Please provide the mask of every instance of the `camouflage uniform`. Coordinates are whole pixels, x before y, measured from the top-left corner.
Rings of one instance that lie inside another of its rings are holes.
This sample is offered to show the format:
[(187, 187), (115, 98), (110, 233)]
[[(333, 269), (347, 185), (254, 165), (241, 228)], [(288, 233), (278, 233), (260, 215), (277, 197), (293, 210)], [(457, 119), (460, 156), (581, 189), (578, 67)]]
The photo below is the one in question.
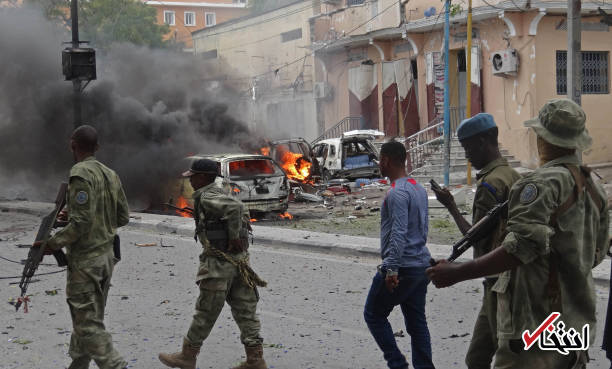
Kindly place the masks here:
[[(498, 277), (489, 277), (483, 282), (484, 290), (482, 305), (476, 320), (470, 345), (466, 357), (466, 363), (469, 369), (482, 368), (490, 368), (493, 357), (497, 347), (496, 324), (497, 301), (495, 293), (490, 290)], [(512, 186), (521, 176), (508, 165), (507, 159), (499, 158), (494, 160), (481, 169), (477, 175), (477, 187), (474, 199), (472, 224), (475, 224), (486, 215), (488, 211), (496, 205), (507, 200)], [(474, 259), (484, 255), (500, 245), (505, 235), (505, 228), (507, 219), (505, 215), (490, 236), (482, 240), (473, 246)]]
[(67, 203), (69, 210), (69, 222), (67, 226), (56, 233), (48, 242), (48, 247), (54, 249), (67, 248), (68, 267), (66, 293), (73, 323), (73, 332), (71, 337), (69, 354), (73, 360), (70, 369), (88, 368), (92, 358), (101, 369), (118, 369), (127, 367), (127, 364), (113, 347), (111, 336), (104, 328), (104, 312), (114, 266), (113, 241), (117, 228), (126, 225), (129, 221), (129, 213), (127, 201), (119, 178), (116, 173), (91, 156), (73, 166), (70, 172), (69, 193), (67, 197)]
[[(226, 219), (228, 239), (241, 239), (241, 231), (248, 220), (248, 213), (244, 205), (238, 200), (228, 196), (226, 191), (216, 183), (212, 183), (195, 191), (193, 195), (195, 209), (196, 227), (196, 233), (205, 250), (200, 256), (200, 264), (196, 280), (199, 285), (200, 293), (196, 303), (196, 312), (185, 339), (193, 346), (199, 348), (209, 335), (226, 301), (231, 308), (232, 314), (241, 332), (241, 342), (246, 346), (262, 345), (263, 340), (260, 334), (260, 323), (256, 313), (256, 308), (259, 297), (255, 286), (249, 285), (245, 282), (239, 266), (210, 253), (211, 245), (206, 235), (205, 222), (212, 219)], [(228, 255), (234, 261), (241, 261), (248, 262), (248, 252)]]
[[(570, 155), (549, 161), (534, 172), (525, 176), (514, 185), (510, 194), (508, 234), (502, 244), (503, 249), (523, 262), (518, 268), (502, 273), (493, 288), (498, 297), (498, 348), (495, 359), (495, 368), (502, 369), (533, 367), (538, 369), (575, 368), (585, 368), (588, 353), (581, 351), (573, 351), (567, 356), (554, 351), (542, 351), (536, 346), (526, 351), (520, 337), (525, 330), (532, 332), (555, 310), (562, 314), (560, 318), (568, 329), (573, 328), (580, 332), (585, 323), (590, 325), (590, 342), (594, 342), (596, 318), (596, 298), (591, 269), (602, 261), (607, 250), (609, 220), (606, 197), (602, 187), (594, 183), (590, 175), (580, 175), (578, 156)], [(585, 115), (579, 106), (567, 99), (551, 100), (542, 108), (538, 119), (526, 122), (545, 141), (560, 147), (584, 149), (590, 145), (591, 140), (584, 127)]]

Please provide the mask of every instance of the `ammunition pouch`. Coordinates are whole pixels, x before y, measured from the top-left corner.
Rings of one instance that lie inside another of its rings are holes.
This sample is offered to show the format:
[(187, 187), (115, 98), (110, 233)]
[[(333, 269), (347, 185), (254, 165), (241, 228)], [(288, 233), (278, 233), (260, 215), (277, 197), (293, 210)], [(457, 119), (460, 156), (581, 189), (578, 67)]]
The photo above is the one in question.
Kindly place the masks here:
[(228, 251), (229, 242), (227, 224), (225, 220), (220, 219), (218, 220), (213, 220), (205, 221), (204, 226), (204, 230), (206, 237), (209, 242), (210, 246), (224, 252)]
[[(204, 225), (204, 229), (207, 240), (208, 239), (210, 246), (223, 252), (227, 252), (229, 248), (229, 241), (227, 223), (223, 218), (218, 220), (214, 220), (206, 221)], [(249, 231), (243, 224), (239, 233), (239, 238), (242, 244), (242, 249), (246, 251), (248, 249)]]

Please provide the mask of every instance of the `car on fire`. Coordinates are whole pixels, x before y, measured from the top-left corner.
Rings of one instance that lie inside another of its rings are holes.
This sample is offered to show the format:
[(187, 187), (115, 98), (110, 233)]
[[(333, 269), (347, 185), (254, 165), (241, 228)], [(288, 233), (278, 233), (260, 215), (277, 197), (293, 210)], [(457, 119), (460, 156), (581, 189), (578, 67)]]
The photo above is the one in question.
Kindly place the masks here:
[[(218, 162), (220, 174), (217, 178), (217, 182), (223, 186), (232, 194), (243, 202), (252, 215), (260, 213), (285, 213), (288, 207), (289, 186), (287, 176), (279, 165), (268, 156), (254, 154), (216, 154), (212, 155), (196, 155), (186, 158), (190, 162), (202, 158)], [(184, 180), (181, 189), (181, 198), (190, 199), (193, 191), (188, 181)]]
[(272, 141), (266, 149), (267, 154), (277, 162), (284, 170), (290, 179), (301, 181), (309, 180), (316, 176), (320, 176), (318, 162), (314, 159), (312, 149), (308, 141), (302, 138), (287, 139)]
[(313, 155), (317, 162), (321, 172), (321, 177), (325, 182), (335, 178), (355, 179), (362, 178), (375, 178), (380, 177), (380, 170), (378, 165), (379, 153), (373, 142), (376, 137), (384, 136), (384, 133), (374, 130), (356, 130), (343, 133), (341, 137), (322, 140), (313, 144)]

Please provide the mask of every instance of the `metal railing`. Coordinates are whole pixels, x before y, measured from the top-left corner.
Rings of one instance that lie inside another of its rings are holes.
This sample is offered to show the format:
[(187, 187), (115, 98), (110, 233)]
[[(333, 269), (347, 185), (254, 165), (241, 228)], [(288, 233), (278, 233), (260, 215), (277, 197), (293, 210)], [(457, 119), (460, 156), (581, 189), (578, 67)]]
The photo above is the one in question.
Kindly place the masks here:
[(353, 130), (362, 129), (365, 124), (364, 117), (345, 117), (345, 118), (327, 130), (320, 136), (318, 137), (312, 142), (313, 144), (321, 140), (332, 138), (340, 137), (344, 133)]
[[(428, 127), (406, 138), (404, 142), (407, 152), (407, 161), (409, 174), (426, 165), (431, 156), (440, 151), (444, 144), (443, 129), (444, 122), (442, 117), (437, 117), (429, 123)], [(465, 117), (466, 111), (465, 107), (455, 107), (450, 109), (450, 131), (451, 139), (455, 136), (457, 127)]]

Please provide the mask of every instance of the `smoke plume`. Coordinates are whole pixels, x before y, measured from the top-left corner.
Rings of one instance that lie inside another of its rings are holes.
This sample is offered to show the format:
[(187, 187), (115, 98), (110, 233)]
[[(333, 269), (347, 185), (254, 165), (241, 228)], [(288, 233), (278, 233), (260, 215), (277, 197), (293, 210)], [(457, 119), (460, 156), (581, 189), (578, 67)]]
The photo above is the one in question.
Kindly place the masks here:
[[(238, 98), (227, 89), (205, 81), (206, 72), (194, 56), (161, 50), (155, 50), (123, 44), (112, 46), (103, 53), (97, 53), (98, 79), (88, 86), (82, 99), (83, 122), (98, 128), (101, 148), (96, 156), (120, 175), (130, 202), (136, 207), (146, 207), (163, 199), (163, 189), (186, 165), (181, 159), (190, 154), (241, 151), (238, 143), (250, 140), (252, 135), (245, 124), (233, 118), (230, 109)], [(0, 140), (0, 195), (10, 198), (23, 197), (33, 200), (50, 200), (62, 180), (66, 180), (69, 169), (73, 162), (69, 147), (69, 136), (73, 129), (72, 106), (72, 84), (64, 80), (61, 71), (61, 43), (70, 39), (66, 30), (45, 20), (35, 9), (0, 9)]]

